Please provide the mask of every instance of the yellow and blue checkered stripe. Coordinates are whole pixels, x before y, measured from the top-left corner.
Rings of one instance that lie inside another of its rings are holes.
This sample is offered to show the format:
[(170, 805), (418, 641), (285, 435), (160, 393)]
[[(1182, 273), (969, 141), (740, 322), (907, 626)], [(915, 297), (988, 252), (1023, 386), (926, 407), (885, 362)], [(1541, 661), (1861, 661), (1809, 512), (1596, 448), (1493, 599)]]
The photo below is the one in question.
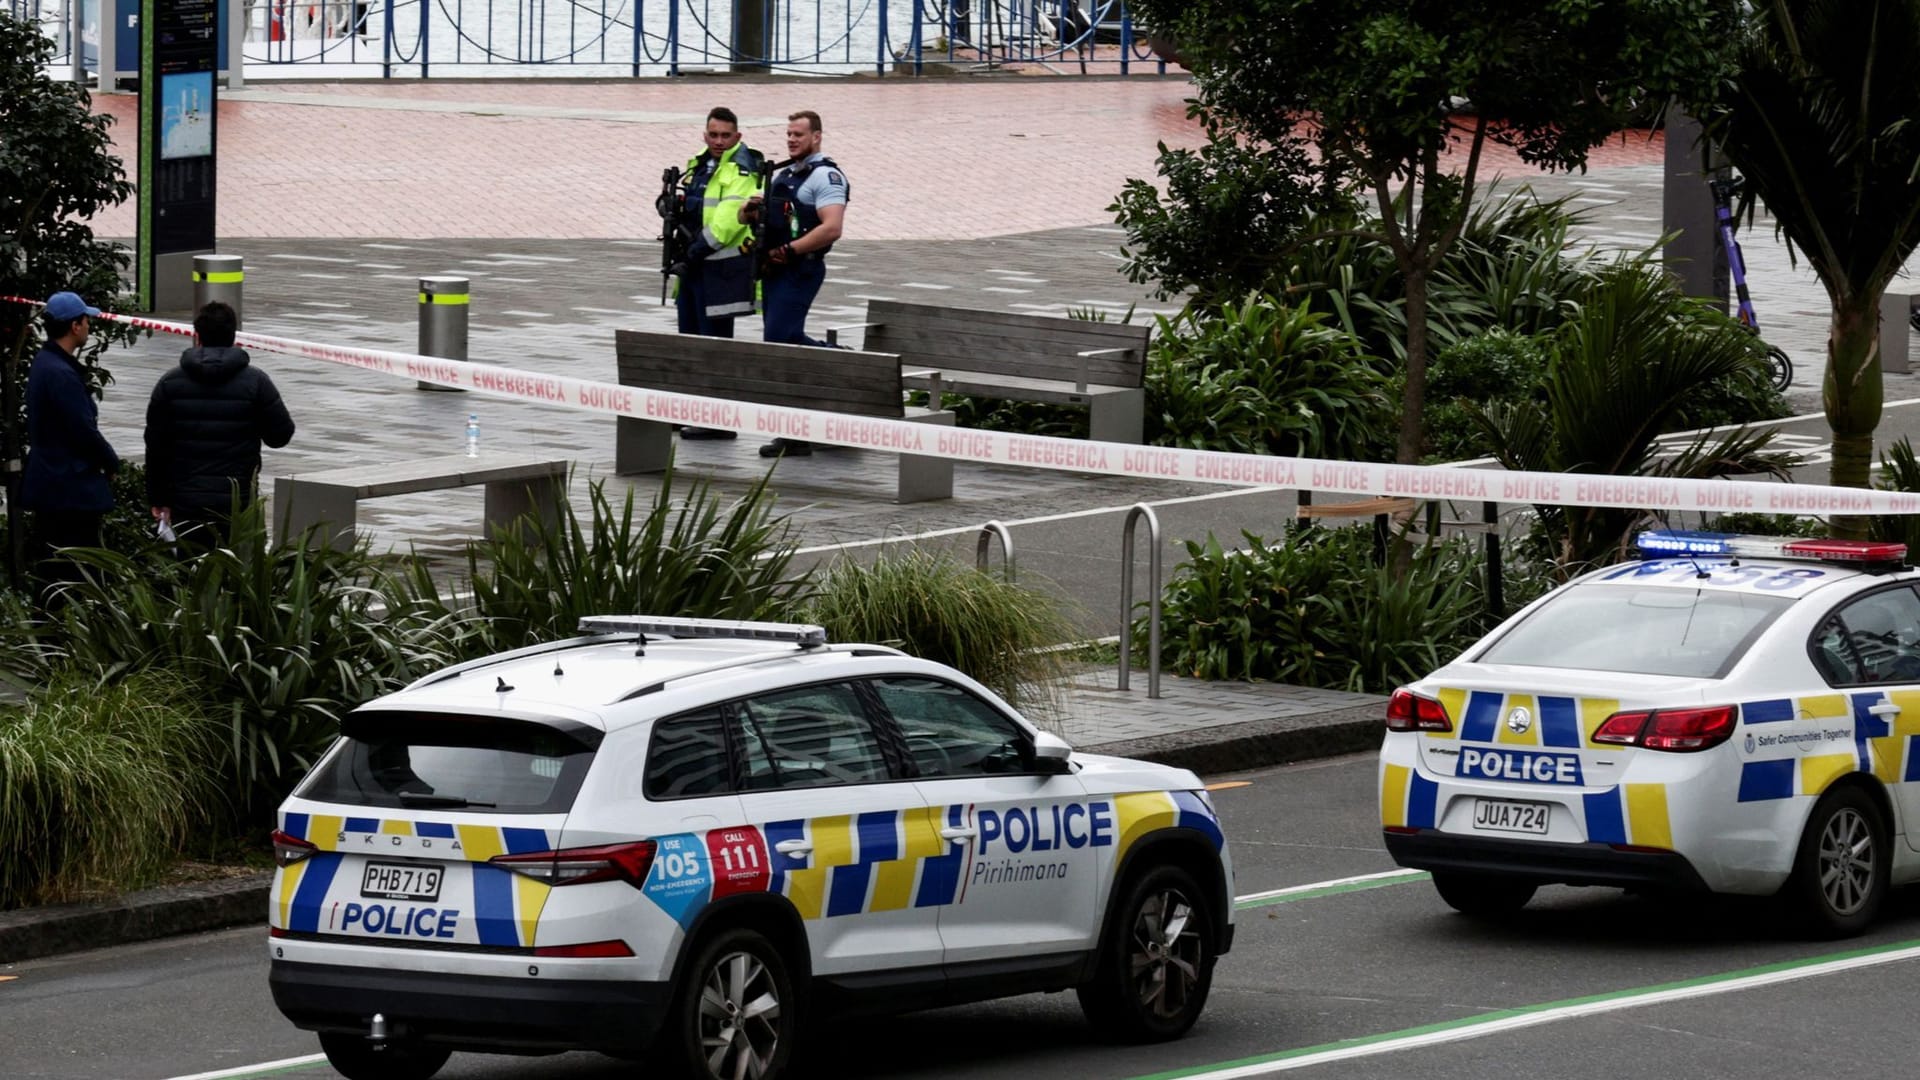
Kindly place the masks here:
[[(1619, 700), (1543, 694), (1515, 694), (1444, 687), (1435, 694), (1454, 722), (1451, 732), (1428, 732), (1428, 738), (1521, 747), (1578, 749), (1595, 748), (1590, 736), (1609, 715), (1619, 710)], [(1537, 720), (1524, 732), (1515, 732), (1501, 721), (1516, 708), (1524, 708)]]
[[(1852, 724), (1852, 752), (1801, 754), (1743, 762), (1738, 797), (1741, 802), (1764, 801), (1820, 795), (1838, 778), (1856, 771), (1871, 774), (1884, 783), (1920, 782), (1920, 692), (1879, 690), (1754, 701), (1741, 704), (1741, 725), (1748, 732), (1772, 730), (1772, 726), (1797, 721)], [(1898, 723), (1873, 714), (1869, 709), (1886, 697), (1901, 707)]]
[[(320, 932), (329, 893), (348, 849), (375, 858), (387, 852), (377, 846), (362, 846), (369, 837), (401, 837), (458, 842), (460, 858), (470, 864), (474, 902), (473, 921), (481, 945), (532, 946), (538, 919), (552, 886), (486, 863), (496, 855), (529, 853), (550, 850), (549, 834), (543, 829), (294, 813), (282, 814), (282, 832), (315, 845), (319, 853), (282, 869), (276, 877), (274, 902), (278, 908), (280, 925), (291, 931)], [(418, 856), (419, 851), (404, 851), (395, 855)]]

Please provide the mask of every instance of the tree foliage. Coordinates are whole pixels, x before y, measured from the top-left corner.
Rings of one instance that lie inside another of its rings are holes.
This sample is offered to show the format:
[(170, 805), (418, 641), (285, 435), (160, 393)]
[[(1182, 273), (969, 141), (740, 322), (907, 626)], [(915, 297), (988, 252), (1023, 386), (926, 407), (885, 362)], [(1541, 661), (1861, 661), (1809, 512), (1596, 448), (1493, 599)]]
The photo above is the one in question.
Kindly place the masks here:
[[(54, 49), (37, 25), (0, 8), (0, 295), (43, 299), (56, 291), (72, 289), (100, 308), (124, 306), (120, 274), (129, 261), (123, 249), (96, 239), (87, 221), (133, 194), (120, 160), (112, 154), (109, 117), (93, 114), (83, 86), (55, 81), (46, 74)], [(24, 387), (28, 358), (40, 342), (36, 307), (0, 299), (0, 461), (17, 462), (24, 451)], [(97, 361), (111, 344), (132, 339), (139, 331), (104, 321), (97, 323), (82, 361), (95, 392), (112, 379)], [(18, 470), (5, 471), (10, 513), (17, 490)], [(18, 529), (12, 530), (15, 540), (13, 569), (18, 572)]]
[[(1764, 203), (1797, 257), (1806, 257), (1833, 304), (1822, 400), (1835, 440), (1829, 480), (1836, 485), (1865, 486), (1884, 395), (1878, 345), (1879, 304), (1886, 287), (1920, 243), (1920, 86), (1910, 68), (1920, 51), (1920, 0), (1777, 0), (1756, 4), (1739, 33), (1734, 71), (1691, 106), (1707, 133), (1745, 177), (1742, 212), (1751, 215), (1755, 200)], [(1835, 524), (1856, 534), (1861, 521)]]
[(1379, 209), (1382, 238), (1392, 251), (1406, 282), (1406, 377), (1398, 459), (1416, 462), (1421, 449), (1427, 356), (1427, 290), (1430, 276), (1458, 239), (1476, 194), (1487, 144), (1509, 147), (1526, 164), (1549, 170), (1583, 169), (1589, 151), (1622, 126), (1639, 103), (1697, 89), (1717, 71), (1725, 33), (1732, 24), (1741, 0), (1475, 0), (1412, 4), (1399, 0), (1136, 0), (1139, 17), (1177, 40), (1197, 78), (1200, 109), (1271, 147), (1310, 141), (1323, 178), (1363, 189)]

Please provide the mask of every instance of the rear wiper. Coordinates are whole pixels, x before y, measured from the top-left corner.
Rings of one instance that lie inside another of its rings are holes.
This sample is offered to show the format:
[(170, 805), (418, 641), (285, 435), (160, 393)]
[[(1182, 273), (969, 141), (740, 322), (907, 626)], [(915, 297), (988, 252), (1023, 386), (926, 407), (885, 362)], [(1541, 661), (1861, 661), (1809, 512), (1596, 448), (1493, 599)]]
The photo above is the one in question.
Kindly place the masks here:
[(413, 806), (437, 808), (460, 808), (469, 807), (494, 808), (496, 804), (488, 802), (474, 801), (458, 796), (403, 791), (398, 793), (398, 797), (402, 803)]

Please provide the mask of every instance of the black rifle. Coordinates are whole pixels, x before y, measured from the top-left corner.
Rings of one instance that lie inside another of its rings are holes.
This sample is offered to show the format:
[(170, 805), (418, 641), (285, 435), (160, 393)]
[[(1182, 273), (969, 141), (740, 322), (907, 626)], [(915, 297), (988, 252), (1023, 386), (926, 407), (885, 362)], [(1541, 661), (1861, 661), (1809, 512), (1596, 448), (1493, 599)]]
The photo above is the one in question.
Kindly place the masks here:
[(753, 241), (755, 258), (756, 276), (764, 280), (776, 268), (768, 260), (768, 253), (793, 239), (790, 225), (784, 215), (771, 214), (763, 196), (770, 190), (774, 173), (795, 163), (801, 159), (791, 159), (779, 163), (763, 158), (759, 169), (761, 190), (763, 199), (751, 221), (755, 228)]
[(662, 306), (667, 302), (668, 278), (686, 274), (691, 239), (683, 224), (686, 193), (681, 186), (682, 170), (677, 167), (668, 167), (662, 173), (662, 189), (656, 200), (656, 209), (662, 220), (661, 244), (662, 248)]

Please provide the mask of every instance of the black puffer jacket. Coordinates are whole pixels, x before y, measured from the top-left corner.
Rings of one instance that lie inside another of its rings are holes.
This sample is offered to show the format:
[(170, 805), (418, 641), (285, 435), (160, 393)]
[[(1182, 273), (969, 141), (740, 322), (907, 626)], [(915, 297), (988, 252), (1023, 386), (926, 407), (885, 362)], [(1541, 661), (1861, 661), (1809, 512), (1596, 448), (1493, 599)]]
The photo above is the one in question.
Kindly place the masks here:
[(277, 448), (288, 445), (296, 427), (268, 374), (251, 366), (247, 352), (233, 347), (188, 348), (182, 355), (179, 367), (166, 373), (155, 387), (148, 406), (145, 435), (148, 498), (151, 505), (190, 510), (227, 511), (234, 487), (238, 487), (243, 505), (253, 499), (255, 477), (260, 467), (262, 443)]

